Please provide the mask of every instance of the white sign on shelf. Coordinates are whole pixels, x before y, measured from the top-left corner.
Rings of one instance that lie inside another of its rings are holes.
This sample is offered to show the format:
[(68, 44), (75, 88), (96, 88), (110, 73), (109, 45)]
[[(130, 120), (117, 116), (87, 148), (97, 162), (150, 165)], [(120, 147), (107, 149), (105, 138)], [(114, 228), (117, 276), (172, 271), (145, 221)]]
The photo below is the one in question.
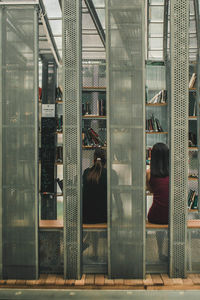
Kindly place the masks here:
[(55, 117), (55, 104), (42, 104), (42, 117)]

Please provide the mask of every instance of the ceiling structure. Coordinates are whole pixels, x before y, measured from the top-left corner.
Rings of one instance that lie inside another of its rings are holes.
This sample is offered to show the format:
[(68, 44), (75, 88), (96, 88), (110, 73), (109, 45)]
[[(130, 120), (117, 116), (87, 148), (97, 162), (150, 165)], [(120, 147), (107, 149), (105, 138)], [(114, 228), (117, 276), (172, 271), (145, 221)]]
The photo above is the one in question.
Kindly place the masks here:
[[(105, 0), (82, 0), (82, 55), (83, 59), (105, 59)], [(35, 0), (35, 2), (39, 2), (40, 6), (39, 21), (39, 54), (47, 56), (53, 54), (54, 58), (58, 65), (61, 65), (62, 61), (62, 0)], [(146, 59), (153, 60), (163, 60), (164, 21), (165, 6), (170, 0), (148, 0), (147, 12), (146, 37), (147, 44), (146, 53)], [(196, 22), (194, 8), (194, 4), (196, 0), (190, 0), (190, 31), (189, 36), (190, 44), (189, 51), (190, 60), (195, 60), (197, 52), (197, 48)], [(25, 3), (34, 2), (34, 0), (0, 0), (0, 2)]]

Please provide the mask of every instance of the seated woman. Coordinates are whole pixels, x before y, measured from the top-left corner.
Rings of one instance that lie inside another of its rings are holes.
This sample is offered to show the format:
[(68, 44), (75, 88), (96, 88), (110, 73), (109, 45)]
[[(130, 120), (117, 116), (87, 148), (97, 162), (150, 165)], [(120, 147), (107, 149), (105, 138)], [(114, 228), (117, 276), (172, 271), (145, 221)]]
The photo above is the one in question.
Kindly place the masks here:
[(153, 202), (151, 207), (148, 213), (148, 220), (150, 223), (161, 224), (168, 224), (169, 197), (169, 149), (167, 145), (163, 143), (158, 143), (153, 146), (151, 153), (151, 157), (150, 168), (146, 174), (146, 184), (149, 191), (153, 193)]
[(106, 162), (106, 151), (100, 148), (96, 148), (94, 155), (94, 163), (92, 167), (85, 170), (83, 176), (83, 223), (88, 224), (103, 223), (107, 222), (107, 169), (105, 168)]

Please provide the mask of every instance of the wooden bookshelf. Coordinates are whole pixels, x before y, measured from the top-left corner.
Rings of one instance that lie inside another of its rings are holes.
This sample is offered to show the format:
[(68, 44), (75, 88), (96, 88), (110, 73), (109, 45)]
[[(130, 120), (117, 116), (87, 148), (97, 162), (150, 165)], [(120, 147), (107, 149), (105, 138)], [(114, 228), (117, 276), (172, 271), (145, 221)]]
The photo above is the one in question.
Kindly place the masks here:
[(198, 151), (198, 147), (189, 147), (189, 151)]
[(63, 162), (56, 162), (55, 165), (63, 165)]
[(106, 91), (106, 87), (99, 87), (92, 86), (88, 87), (83, 87), (82, 90), (85, 91), (95, 91), (93, 92), (98, 91)]
[(85, 150), (91, 150), (101, 147), (102, 149), (106, 149), (108, 147), (104, 146), (99, 146), (95, 145), (97, 146), (82, 146), (82, 149)]
[(146, 103), (146, 106), (158, 107), (159, 106), (167, 106), (167, 103), (153, 103), (155, 104), (150, 103)]
[(82, 119), (100, 119), (105, 120), (106, 118), (106, 116), (94, 115), (84, 115), (83, 114)]
[(190, 177), (189, 175), (188, 180), (191, 181), (198, 181), (198, 177)]
[(152, 132), (146, 131), (146, 134), (168, 134), (168, 132)]

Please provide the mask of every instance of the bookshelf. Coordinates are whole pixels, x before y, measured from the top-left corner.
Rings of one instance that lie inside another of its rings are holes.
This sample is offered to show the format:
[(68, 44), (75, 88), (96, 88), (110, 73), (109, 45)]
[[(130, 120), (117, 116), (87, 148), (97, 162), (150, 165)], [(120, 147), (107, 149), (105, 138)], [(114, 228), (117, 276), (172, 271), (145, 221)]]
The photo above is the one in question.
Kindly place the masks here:
[(55, 171), (56, 177), (56, 194), (55, 194), (57, 202), (57, 219), (59, 220), (63, 219), (63, 195), (61, 185), (62, 187), (63, 173), (63, 102), (62, 87), (57, 87), (56, 90), (56, 102), (55, 100), (56, 106), (56, 133), (55, 131), (56, 137), (56, 144), (55, 163), (56, 173)]
[(101, 147), (106, 149), (106, 88), (106, 67), (105, 60), (83, 60), (82, 67), (83, 88), (82, 89), (82, 173), (87, 168), (92, 166), (93, 162), (93, 158), (94, 152), (97, 147)]
[(189, 134), (189, 138), (188, 159), (189, 164), (188, 177), (188, 211), (192, 213), (196, 212), (198, 208), (198, 158), (197, 135), (197, 98), (196, 81), (197, 83), (196, 76), (196, 64), (190, 64), (189, 69), (189, 114), (188, 118)]
[[(146, 61), (146, 86), (145, 90), (146, 112), (146, 156), (147, 168), (149, 167), (148, 165), (150, 162), (151, 150), (154, 144), (160, 142), (168, 144), (168, 103), (166, 87), (165, 66), (162, 61)], [(153, 196), (149, 191), (146, 195), (146, 214), (151, 206), (153, 200)]]
[[(154, 144), (158, 142), (168, 143), (168, 103), (166, 87), (165, 68), (164, 62), (160, 61), (146, 61), (146, 89), (145, 93), (146, 107), (146, 149), (151, 149)], [(160, 124), (157, 127), (157, 122)]]

